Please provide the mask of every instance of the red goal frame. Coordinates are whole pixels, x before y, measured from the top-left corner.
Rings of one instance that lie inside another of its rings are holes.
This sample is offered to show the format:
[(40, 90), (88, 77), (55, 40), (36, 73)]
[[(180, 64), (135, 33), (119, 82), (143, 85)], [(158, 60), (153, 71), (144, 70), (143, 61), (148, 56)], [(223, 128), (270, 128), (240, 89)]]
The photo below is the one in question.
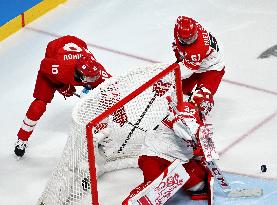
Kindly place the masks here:
[(91, 188), (92, 200), (92, 204), (95, 205), (99, 205), (98, 198), (97, 182), (94, 151), (93, 137), (92, 128), (108, 116), (114, 112), (122, 106), (137, 96), (145, 90), (151, 86), (166, 75), (174, 70), (175, 72), (176, 92), (177, 100), (177, 104), (183, 102), (182, 85), (180, 67), (177, 63), (174, 63), (168, 67), (135, 90), (121, 100), (89, 122), (86, 126), (87, 145), (88, 151), (88, 155), (89, 165)]

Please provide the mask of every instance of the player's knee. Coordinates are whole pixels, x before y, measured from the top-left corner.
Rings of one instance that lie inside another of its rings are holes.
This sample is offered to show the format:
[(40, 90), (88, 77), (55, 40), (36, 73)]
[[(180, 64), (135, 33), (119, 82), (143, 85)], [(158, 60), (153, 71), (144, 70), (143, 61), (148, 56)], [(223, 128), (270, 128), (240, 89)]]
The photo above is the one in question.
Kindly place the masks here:
[(27, 112), (27, 114), (26, 114), (28, 118), (34, 120), (38, 120), (43, 114), (46, 110), (47, 103), (41, 100), (37, 99), (35, 99), (31, 104)]

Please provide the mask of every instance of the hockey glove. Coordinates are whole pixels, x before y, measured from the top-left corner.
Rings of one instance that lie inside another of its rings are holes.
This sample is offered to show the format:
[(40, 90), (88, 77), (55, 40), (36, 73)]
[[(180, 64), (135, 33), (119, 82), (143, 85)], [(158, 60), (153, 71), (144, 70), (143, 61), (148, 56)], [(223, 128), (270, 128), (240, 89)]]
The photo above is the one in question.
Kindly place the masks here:
[(182, 62), (184, 58), (180, 53), (178, 48), (177, 47), (176, 43), (174, 41), (172, 44), (172, 48), (175, 54), (176, 59), (176, 63)]
[(64, 86), (56, 90), (65, 97), (68, 97), (73, 96), (73, 95), (76, 91), (75, 87), (71, 85), (64, 85)]
[(89, 85), (84, 85), (86, 86), (83, 86), (82, 92), (80, 94), (80, 98), (82, 98), (86, 96), (93, 88)]
[(195, 108), (195, 107), (192, 103), (186, 102), (185, 102), (178, 106), (179, 114), (175, 116), (175, 118), (173, 120), (173, 129), (176, 135), (184, 139), (185, 140), (193, 140), (191, 136), (195, 136), (202, 122), (201, 121), (198, 113)]
[(88, 94), (91, 89), (92, 91), (92, 87), (89, 85), (87, 85), (83, 87), (82, 93), (84, 94)]
[(193, 103), (198, 109), (200, 113), (201, 119), (205, 121), (208, 115), (212, 109), (214, 105), (213, 95), (211, 93), (207, 88), (203, 87), (201, 88), (197, 88), (192, 94), (189, 100), (189, 102)]

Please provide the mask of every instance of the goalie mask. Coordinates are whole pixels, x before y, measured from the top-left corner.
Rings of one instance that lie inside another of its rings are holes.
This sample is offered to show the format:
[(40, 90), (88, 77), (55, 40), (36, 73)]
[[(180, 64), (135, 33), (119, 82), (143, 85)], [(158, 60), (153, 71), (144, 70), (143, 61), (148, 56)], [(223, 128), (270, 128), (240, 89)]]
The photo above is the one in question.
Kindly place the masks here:
[(179, 16), (175, 25), (174, 32), (175, 30), (175, 37), (178, 42), (182, 45), (187, 45), (191, 44), (195, 42), (198, 36), (197, 28), (196, 24), (194, 20), (185, 16)]
[(79, 81), (86, 83), (89, 83), (97, 81), (100, 77), (101, 73), (97, 63), (93, 57), (91, 56), (82, 56), (78, 61), (76, 65), (75, 76), (75, 78)]

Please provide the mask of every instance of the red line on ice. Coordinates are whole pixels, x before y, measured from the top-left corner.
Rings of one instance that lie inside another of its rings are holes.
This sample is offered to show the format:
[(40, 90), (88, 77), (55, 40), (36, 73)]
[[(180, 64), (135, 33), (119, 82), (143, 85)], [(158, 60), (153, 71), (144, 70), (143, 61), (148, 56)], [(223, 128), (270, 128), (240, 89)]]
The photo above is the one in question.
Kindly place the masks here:
[[(160, 62), (155, 60), (139, 56), (135, 55), (125, 52), (109, 48), (90, 43), (87, 44), (92, 47), (110, 52), (132, 58), (140, 60), (151, 63), (160, 63)], [(277, 96), (277, 92), (268, 90), (250, 85), (225, 79), (223, 79), (224, 82), (235, 85), (247, 88), (258, 91), (270, 94)], [(43, 34), (50, 36), (56, 37), (60, 37), (63, 35), (59, 35), (54, 33), (49, 32), (34, 28), (29, 27), (25, 27), (26, 29)]]
[(239, 137), (232, 143), (224, 149), (218, 153), (222, 156), (223, 155), (233, 147), (239, 143), (243, 140), (247, 138), (248, 136), (256, 131), (263, 126), (268, 122), (271, 120), (277, 115), (277, 111), (274, 112), (274, 113), (267, 117), (259, 123), (253, 127), (244, 134)]
[[(258, 130), (261, 127), (271, 120), (277, 115), (277, 111), (274, 112), (274, 113), (269, 116), (252, 128), (238, 138), (232, 143), (220, 152), (220, 155), (224, 155), (226, 152), (246, 138), (251, 134)], [(161, 62), (157, 61), (139, 56), (113, 49), (105, 47), (90, 43), (87, 44), (90, 46), (99, 49), (114, 53), (120, 55), (140, 60), (151, 63), (159, 63)], [(247, 88), (253, 90), (277, 96), (277, 92), (269, 90), (246, 84), (226, 79), (223, 79), (223, 83), (224, 82), (238, 86)], [(60, 37), (63, 35), (60, 35), (53, 33), (34, 28), (28, 27), (24, 28), (32, 31), (50, 36), (56, 37)], [(249, 175), (244, 175), (247, 176), (251, 176)], [(235, 174), (239, 174), (241, 173), (237, 173)], [(243, 175), (245, 174), (240, 174)]]

